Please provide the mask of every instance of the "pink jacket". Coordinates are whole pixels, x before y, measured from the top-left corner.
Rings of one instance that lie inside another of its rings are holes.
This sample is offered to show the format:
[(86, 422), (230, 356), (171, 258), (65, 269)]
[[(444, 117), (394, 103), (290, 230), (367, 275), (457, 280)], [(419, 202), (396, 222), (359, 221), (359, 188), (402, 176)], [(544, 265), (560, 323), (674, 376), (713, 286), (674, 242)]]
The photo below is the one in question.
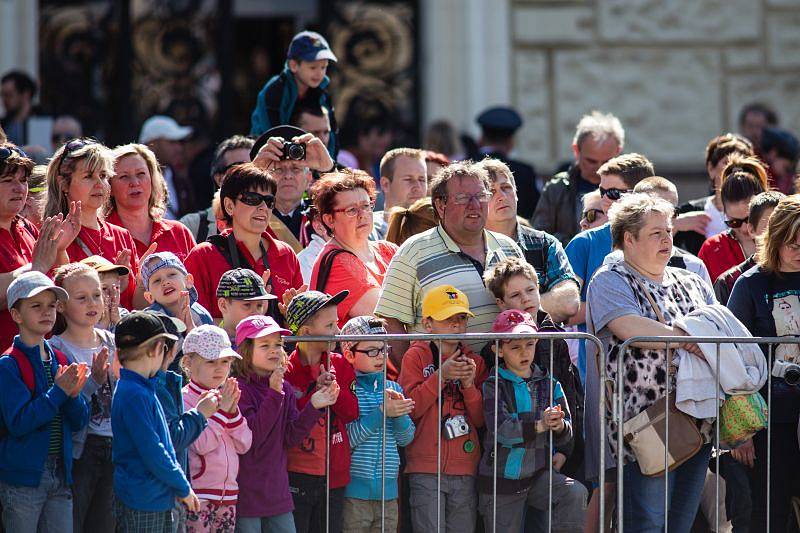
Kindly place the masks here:
[[(189, 449), (189, 464), (191, 485), (199, 499), (232, 506), (237, 503), (239, 493), (237, 479), (239, 468), (239, 455), (247, 452), (250, 448), (252, 440), (252, 433), (238, 409), (234, 416), (219, 410), (208, 420), (208, 426), (192, 444)], [(184, 405), (186, 409), (194, 408), (205, 389), (191, 380), (183, 389)]]

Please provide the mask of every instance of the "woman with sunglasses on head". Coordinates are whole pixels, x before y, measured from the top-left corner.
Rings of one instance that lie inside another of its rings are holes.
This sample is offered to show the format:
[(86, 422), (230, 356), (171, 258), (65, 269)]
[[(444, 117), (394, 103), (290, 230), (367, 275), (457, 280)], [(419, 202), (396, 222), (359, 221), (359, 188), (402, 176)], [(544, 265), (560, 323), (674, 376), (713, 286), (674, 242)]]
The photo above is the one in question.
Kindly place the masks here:
[(332, 236), (317, 258), (313, 268), (310, 285), (311, 289), (333, 294), (345, 289), (351, 292), (337, 307), (340, 328), (352, 317), (373, 315), (386, 271), (397, 249), (396, 245), (387, 241), (370, 241), (369, 236), (373, 229), (372, 216), (376, 194), (374, 179), (364, 171), (347, 170), (326, 174), (311, 187), (311, 193), (322, 223)]
[[(217, 302), (216, 292), (219, 281), (225, 272), (235, 268), (247, 268), (264, 277), (268, 290), (280, 300), (287, 290), (300, 289), (303, 283), (300, 265), (295, 253), (287, 244), (272, 237), (267, 231), (275, 202), (276, 182), (270, 172), (251, 163), (243, 163), (230, 168), (223, 179), (220, 191), (220, 202), (227, 228), (218, 235), (210, 236), (207, 241), (194, 247), (184, 262), (187, 269), (193, 276), (200, 302), (217, 320), (222, 318)], [(273, 305), (270, 313), (276, 320), (281, 318)]]
[(116, 147), (112, 152), (114, 159), (114, 174), (110, 180), (110, 194), (106, 208), (108, 221), (127, 229), (133, 237), (140, 260), (143, 260), (149, 246), (156, 244), (158, 252), (173, 252), (182, 262), (196, 244), (190, 231), (182, 223), (163, 218), (168, 201), (167, 186), (155, 155), (147, 146), (140, 144), (129, 144)]
[(13, 143), (0, 143), (0, 251), (0, 325), (0, 351), (10, 346), (17, 331), (6, 304), (6, 292), (9, 284), (21, 274), (31, 270), (50, 273), (53, 268), (69, 262), (66, 249), (80, 228), (80, 205), (73, 203), (65, 219), (61, 214), (45, 219), (37, 225), (22, 215), (30, 192), (28, 182), (35, 162)]
[(712, 283), (727, 270), (741, 263), (755, 252), (756, 246), (748, 220), (750, 200), (756, 195), (768, 190), (767, 173), (762, 163), (754, 157), (745, 157), (731, 154), (728, 165), (722, 170), (720, 191), (726, 226), (730, 229), (706, 240), (697, 255), (706, 264)]
[(108, 178), (113, 174), (113, 156), (108, 148), (94, 139), (78, 138), (70, 141), (56, 151), (47, 168), (47, 184), (48, 192), (45, 216), (67, 215), (72, 204), (80, 204), (80, 230), (66, 249), (71, 262), (75, 262), (94, 255), (102, 256), (115, 264), (129, 267), (130, 273), (127, 282), (123, 279), (120, 298), (120, 306), (131, 310), (139, 266), (138, 256), (133, 238), (128, 230), (104, 220), (103, 211), (109, 192)]

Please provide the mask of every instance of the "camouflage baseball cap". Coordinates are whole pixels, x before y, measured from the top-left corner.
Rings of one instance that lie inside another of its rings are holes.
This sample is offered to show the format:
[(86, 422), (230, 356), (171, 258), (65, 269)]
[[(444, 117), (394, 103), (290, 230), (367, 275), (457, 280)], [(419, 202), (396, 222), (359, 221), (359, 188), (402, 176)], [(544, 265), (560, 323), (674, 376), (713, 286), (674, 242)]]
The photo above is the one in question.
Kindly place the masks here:
[(228, 271), (223, 274), (219, 282), (216, 293), (217, 297), (251, 301), (254, 300), (264, 300), (275, 299), (276, 297), (268, 292), (262, 278), (252, 270), (248, 269), (237, 268)]

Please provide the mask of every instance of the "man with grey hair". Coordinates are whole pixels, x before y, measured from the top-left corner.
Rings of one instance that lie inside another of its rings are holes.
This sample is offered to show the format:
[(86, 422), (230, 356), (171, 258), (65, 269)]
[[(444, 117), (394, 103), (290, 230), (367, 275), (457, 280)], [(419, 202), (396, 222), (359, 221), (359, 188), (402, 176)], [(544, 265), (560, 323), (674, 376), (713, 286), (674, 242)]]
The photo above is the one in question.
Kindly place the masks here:
[(581, 216), (581, 200), (584, 195), (597, 189), (600, 179), (597, 171), (606, 162), (621, 153), (624, 146), (625, 136), (624, 130), (618, 118), (611, 114), (604, 114), (598, 111), (583, 116), (577, 126), (572, 146), (576, 162), (565, 172), (559, 173), (545, 185), (538, 204), (531, 220), (533, 227), (553, 235), (566, 245), (580, 230), (579, 223)]
[[(473, 317), (469, 318), (467, 332), (487, 332), (499, 311), (493, 294), (483, 284), (483, 271), (509, 256), (524, 259), (524, 253), (513, 240), (506, 236), (485, 229), (488, 216), (488, 206), (492, 196), (488, 174), (483, 167), (468, 161), (454, 163), (440, 171), (431, 183), (431, 195), (438, 226), (410, 238), (402, 244), (389, 264), (374, 315), (386, 319), (389, 333), (423, 332), (422, 300), (427, 291), (433, 287), (447, 285), (457, 288), (467, 295)], [(394, 364), (398, 367), (409, 343), (392, 343)], [(471, 346), (477, 353), (485, 342), (473, 342)]]

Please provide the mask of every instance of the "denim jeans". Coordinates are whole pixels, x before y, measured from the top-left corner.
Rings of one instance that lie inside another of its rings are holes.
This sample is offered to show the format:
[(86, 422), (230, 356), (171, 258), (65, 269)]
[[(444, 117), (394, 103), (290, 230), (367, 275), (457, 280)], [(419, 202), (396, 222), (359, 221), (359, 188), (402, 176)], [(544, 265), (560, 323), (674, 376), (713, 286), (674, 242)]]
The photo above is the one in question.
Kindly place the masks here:
[(111, 456), (112, 446), (111, 438), (98, 436), (90, 434), (87, 438), (81, 457), (74, 462), (72, 493), (74, 499), (73, 503), (74, 533), (102, 533), (113, 531), (115, 527), (114, 512), (114, 469)]
[(3, 509), (2, 522), (6, 531), (17, 533), (36, 533), (40, 531), (50, 533), (73, 533), (72, 494), (66, 483), (63, 462), (59, 456), (50, 456), (45, 462), (44, 468), (38, 487), (18, 486), (0, 482), (0, 499)]
[(275, 516), (258, 518), (246, 517), (238, 517), (235, 529), (236, 533), (295, 533), (296, 531), (292, 512), (283, 514)]
[[(647, 477), (642, 474), (637, 463), (631, 463), (624, 466), (624, 530), (629, 533), (638, 532), (660, 533), (664, 529), (665, 517), (664, 509), (665, 491), (665, 477)], [(712, 446), (706, 443), (697, 454), (669, 474), (669, 487), (668, 532), (683, 533), (690, 531), (699, 506)]]

